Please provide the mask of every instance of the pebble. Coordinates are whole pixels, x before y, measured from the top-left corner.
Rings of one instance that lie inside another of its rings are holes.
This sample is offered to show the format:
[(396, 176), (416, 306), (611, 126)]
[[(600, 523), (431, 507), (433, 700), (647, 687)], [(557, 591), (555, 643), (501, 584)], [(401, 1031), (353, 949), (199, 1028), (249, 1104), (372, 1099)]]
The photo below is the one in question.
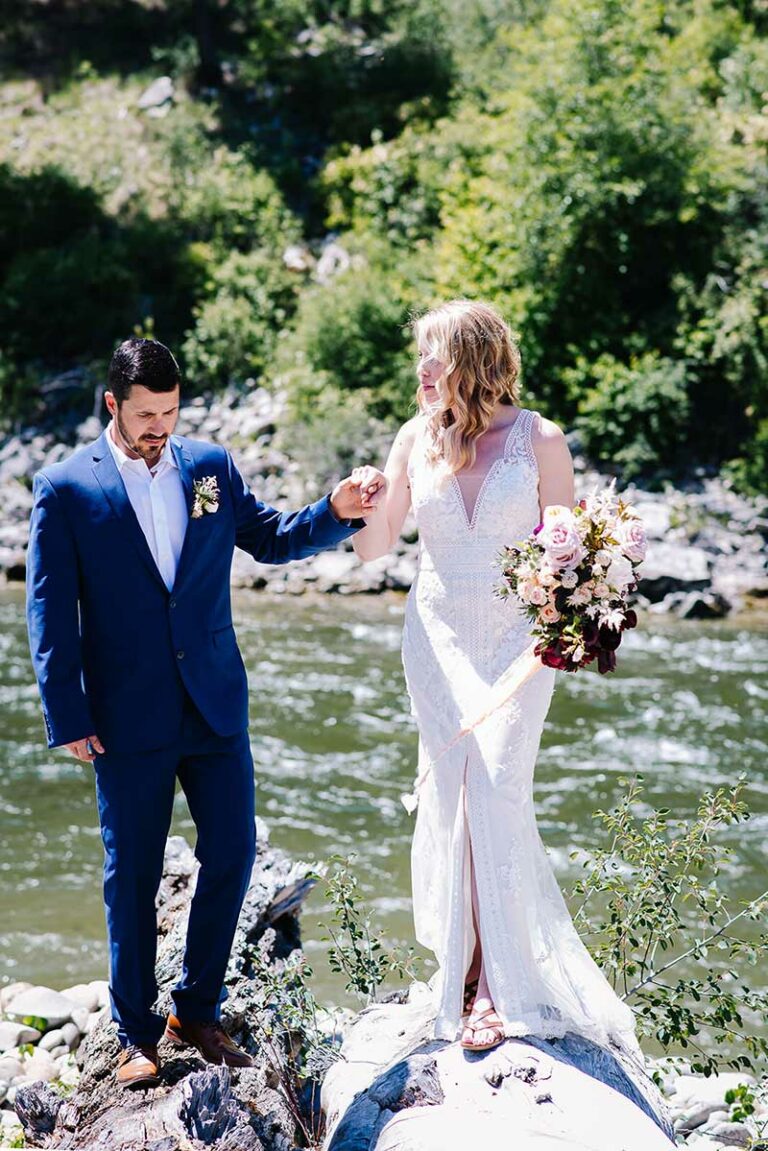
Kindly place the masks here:
[(2, 1020), (0, 1024), (0, 1052), (6, 1052), (26, 1043), (33, 1043), (40, 1039), (42, 1033), (37, 1029), (27, 1025), (12, 1021)]
[[(75, 1026), (80, 1034), (85, 1034), (88, 1023), (88, 1020), (95, 1015), (97, 1016), (100, 1009), (98, 1007), (92, 1012), (84, 1007), (75, 1007), (71, 1013), (71, 1026)], [(70, 1024), (65, 1024), (65, 1029)]]
[(62, 1041), (68, 1050), (74, 1050), (78, 1044), (82, 1034), (82, 1029), (73, 1021), (64, 1024), (61, 1029)]
[(48, 1082), (57, 1078), (57, 1069), (55, 1061), (49, 1052), (42, 1050), (38, 1047), (25, 1062), (23, 1068), (23, 1078), (27, 1081), (34, 1082), (42, 1080)]
[(39, 1018), (45, 1021), (45, 1031), (53, 1029), (70, 1020), (77, 1005), (59, 992), (44, 986), (38, 986), (22, 992), (12, 998), (5, 1010), (7, 1015), (21, 1019), (27, 1017)]
[(731, 1146), (748, 1147), (752, 1138), (748, 1127), (744, 1124), (727, 1121), (722, 1121), (710, 1126), (709, 1123), (704, 1130), (711, 1136)]
[(0, 989), (0, 1012), (4, 1012), (13, 997), (24, 991), (32, 989), (33, 985), (26, 982), (14, 982)]
[(38, 1050), (50, 1051), (64, 1043), (63, 1029), (57, 1028), (45, 1034), (40, 1040), (38, 1046)]
[(76, 1004), (90, 1012), (96, 1011), (100, 1005), (100, 998), (99, 987), (94, 983), (88, 984), (78, 984), (62, 990), (62, 994)]
[(11, 1082), (23, 1073), (23, 1064), (21, 1058), (15, 1053), (12, 1055), (8, 1053), (0, 1058), (0, 1079)]

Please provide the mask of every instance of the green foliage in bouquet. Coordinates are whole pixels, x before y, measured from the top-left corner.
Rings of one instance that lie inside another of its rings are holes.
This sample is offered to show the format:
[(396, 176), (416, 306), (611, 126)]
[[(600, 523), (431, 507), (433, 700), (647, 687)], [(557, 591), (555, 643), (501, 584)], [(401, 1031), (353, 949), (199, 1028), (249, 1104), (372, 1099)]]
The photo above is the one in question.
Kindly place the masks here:
[(709, 1076), (724, 1066), (759, 1071), (768, 1056), (768, 987), (750, 987), (746, 968), (758, 973), (768, 956), (768, 892), (739, 905), (722, 892), (717, 879), (732, 852), (714, 839), (718, 831), (749, 819), (742, 778), (734, 785), (704, 795), (693, 820), (674, 819), (667, 808), (648, 811), (643, 799), (642, 777), (635, 778), (614, 810), (596, 813), (611, 836), (610, 846), (582, 860), (586, 875), (575, 884), (574, 895), (580, 902), (573, 920), (595, 958), (619, 994), (635, 1010), (639, 1036), (653, 1037), (666, 1052), (682, 1048), (691, 1057), (692, 1071)]

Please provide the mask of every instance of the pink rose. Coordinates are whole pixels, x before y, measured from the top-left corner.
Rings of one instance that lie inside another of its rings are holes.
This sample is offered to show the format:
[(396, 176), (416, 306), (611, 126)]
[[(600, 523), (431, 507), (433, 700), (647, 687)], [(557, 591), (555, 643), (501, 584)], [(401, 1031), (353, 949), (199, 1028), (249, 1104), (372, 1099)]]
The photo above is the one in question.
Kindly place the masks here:
[(622, 520), (619, 525), (617, 535), (623, 554), (634, 563), (640, 563), (645, 559), (647, 548), (647, 536), (642, 522), (638, 517), (627, 520)]
[(538, 537), (539, 544), (543, 547), (550, 567), (557, 569), (576, 567), (582, 560), (586, 553), (578, 533), (572, 512), (562, 505), (551, 505), (546, 508), (544, 514), (544, 525)]
[(547, 624), (552, 624), (560, 620), (561, 614), (553, 604), (548, 603), (541, 607), (539, 614), (541, 621)]
[(528, 597), (529, 602), (537, 606), (541, 606), (547, 603), (548, 597), (546, 590), (540, 586), (536, 586), (531, 589)]

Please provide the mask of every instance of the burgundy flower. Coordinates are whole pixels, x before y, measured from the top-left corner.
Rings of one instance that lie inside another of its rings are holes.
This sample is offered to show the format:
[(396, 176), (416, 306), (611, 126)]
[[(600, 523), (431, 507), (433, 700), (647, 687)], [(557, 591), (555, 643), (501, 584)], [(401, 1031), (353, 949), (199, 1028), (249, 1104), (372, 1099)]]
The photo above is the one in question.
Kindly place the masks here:
[(616, 650), (621, 642), (621, 631), (602, 624), (599, 629), (599, 641), (602, 649), (612, 652)]
[(599, 650), (598, 655), (598, 670), (600, 674), (605, 674), (614, 671), (616, 666), (616, 657), (614, 651)]
[(629, 609), (626, 613), (624, 621), (621, 628), (622, 631), (636, 627), (638, 621), (637, 614), (633, 609)]
[(556, 640), (548, 645), (540, 644), (536, 646), (535, 652), (541, 659), (545, 666), (551, 667), (560, 670), (568, 670), (568, 661), (562, 652), (562, 646), (560, 640)]

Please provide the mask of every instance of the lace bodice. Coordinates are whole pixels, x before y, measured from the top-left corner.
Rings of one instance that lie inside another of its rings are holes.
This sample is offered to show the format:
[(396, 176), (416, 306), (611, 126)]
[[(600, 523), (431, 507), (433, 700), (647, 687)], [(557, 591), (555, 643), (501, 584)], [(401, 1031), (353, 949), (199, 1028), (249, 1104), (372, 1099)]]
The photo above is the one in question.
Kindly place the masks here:
[[(488, 468), (469, 517), (458, 477), (444, 474), (426, 461), (422, 436), (417, 436), (409, 466), (413, 509), (420, 536), (419, 575), (412, 591), (412, 606), (422, 618), (440, 616), (461, 639), (458, 649), (448, 638), (441, 651), (451, 678), (462, 682), (467, 698), (478, 694), (497, 677), (529, 643), (529, 626), (526, 618), (511, 600), (500, 600), (494, 592), (500, 580), (498, 558), (502, 548), (528, 536), (539, 521), (538, 469), (530, 435), (538, 413), (522, 408), (508, 433), (502, 454)], [(413, 610), (406, 615), (406, 629), (412, 621)], [(471, 684), (472, 669), (481, 677)]]
[(521, 408), (507, 436), (502, 455), (491, 464), (477, 494), (471, 516), (469, 517), (458, 477), (443, 474), (425, 461), (422, 435), (417, 437), (409, 464), (413, 508), (420, 534), (422, 554), (433, 556), (437, 566), (450, 554), (454, 561), (483, 564), (485, 556), (492, 558), (503, 545), (528, 535), (539, 522), (538, 469), (530, 435), (538, 413)]

